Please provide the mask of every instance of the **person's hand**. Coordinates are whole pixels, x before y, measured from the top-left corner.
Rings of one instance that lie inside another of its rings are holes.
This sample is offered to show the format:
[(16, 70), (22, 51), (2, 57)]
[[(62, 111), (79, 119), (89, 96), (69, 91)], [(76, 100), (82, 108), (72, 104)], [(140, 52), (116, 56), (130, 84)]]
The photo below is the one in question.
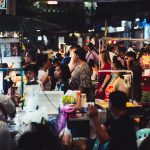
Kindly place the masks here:
[(98, 112), (96, 107), (92, 105), (88, 105), (88, 114), (89, 118), (95, 122), (99, 121), (98, 120)]
[(103, 92), (103, 88), (100, 87), (100, 88), (95, 91), (95, 94), (98, 94), (99, 92), (99, 94)]

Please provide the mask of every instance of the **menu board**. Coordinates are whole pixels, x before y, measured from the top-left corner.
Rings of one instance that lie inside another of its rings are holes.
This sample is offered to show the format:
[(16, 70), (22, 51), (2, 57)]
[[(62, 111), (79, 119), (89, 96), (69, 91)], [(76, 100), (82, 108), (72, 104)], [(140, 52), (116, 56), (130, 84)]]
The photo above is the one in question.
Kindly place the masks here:
[(2, 57), (6, 57), (19, 56), (20, 55), (19, 50), (19, 41), (15, 39), (16, 40), (10, 39), (12, 40), (6, 39), (1, 39), (0, 42), (0, 52)]

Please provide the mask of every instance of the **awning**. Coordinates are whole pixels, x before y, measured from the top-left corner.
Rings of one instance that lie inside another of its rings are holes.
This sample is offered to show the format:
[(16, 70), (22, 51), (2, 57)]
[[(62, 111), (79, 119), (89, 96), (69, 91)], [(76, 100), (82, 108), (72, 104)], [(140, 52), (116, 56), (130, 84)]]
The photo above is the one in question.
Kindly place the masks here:
[(45, 29), (50, 31), (51, 32), (56, 32), (62, 30), (62, 27), (61, 27), (57, 25), (53, 24), (43, 21), (36, 19), (31, 18), (27, 18), (16, 16), (6, 16), (8, 15), (0, 17), (0, 32), (5, 31), (20, 31), (22, 30), (26, 32), (31, 32), (38, 29)]

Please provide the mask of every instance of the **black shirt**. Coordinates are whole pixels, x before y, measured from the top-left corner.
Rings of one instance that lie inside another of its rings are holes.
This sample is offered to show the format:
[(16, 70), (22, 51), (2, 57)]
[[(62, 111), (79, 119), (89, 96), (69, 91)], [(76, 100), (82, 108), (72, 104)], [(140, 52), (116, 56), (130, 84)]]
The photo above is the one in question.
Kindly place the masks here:
[(123, 115), (118, 118), (119, 119), (109, 121), (107, 124), (108, 128), (108, 133), (111, 139), (108, 145), (108, 150), (137, 150), (136, 138), (134, 126), (132, 121), (127, 115)]
[(141, 80), (142, 82), (142, 68), (138, 62), (133, 62), (133, 65), (131, 66), (131, 70), (133, 73), (133, 99), (137, 101), (141, 101), (142, 95)]

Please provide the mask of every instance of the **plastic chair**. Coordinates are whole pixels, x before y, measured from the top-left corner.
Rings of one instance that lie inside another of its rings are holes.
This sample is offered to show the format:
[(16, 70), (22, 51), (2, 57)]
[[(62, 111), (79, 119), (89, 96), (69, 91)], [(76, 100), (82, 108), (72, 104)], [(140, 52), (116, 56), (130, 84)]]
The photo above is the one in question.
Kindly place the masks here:
[(136, 132), (136, 134), (137, 140), (141, 138), (145, 138), (149, 136), (150, 134), (150, 128), (143, 128), (145, 129), (141, 129)]
[(107, 149), (109, 142), (107, 142), (103, 144), (100, 143), (99, 139), (95, 139), (97, 140), (95, 142), (92, 150), (100, 150), (98, 149), (103, 150), (107, 150)]

